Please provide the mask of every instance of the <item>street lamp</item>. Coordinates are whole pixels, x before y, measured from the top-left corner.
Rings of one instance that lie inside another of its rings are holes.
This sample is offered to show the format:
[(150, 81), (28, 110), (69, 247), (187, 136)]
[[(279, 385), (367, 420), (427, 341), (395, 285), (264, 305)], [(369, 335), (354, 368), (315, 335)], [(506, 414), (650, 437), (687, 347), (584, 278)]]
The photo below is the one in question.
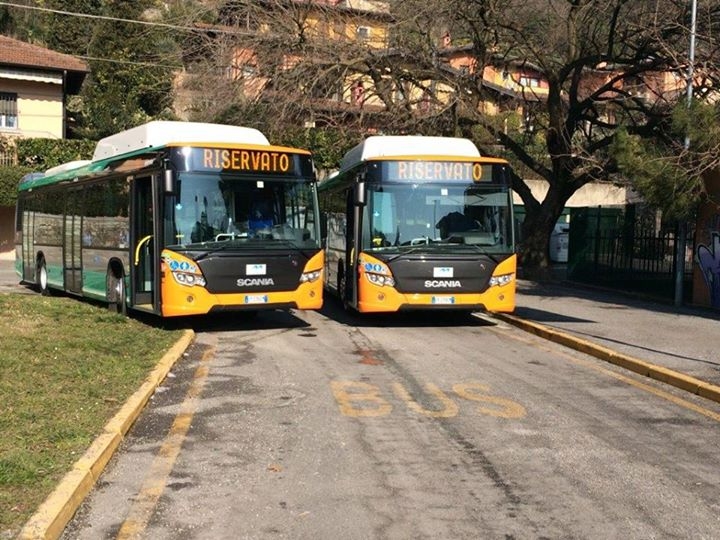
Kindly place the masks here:
[[(683, 300), (684, 274), (684, 267), (686, 244), (686, 223), (681, 220), (678, 224), (676, 242), (676, 267), (674, 304), (679, 307), (682, 306)], [(695, 47), (697, 8), (697, 0), (691, 0), (691, 17), (690, 34), (689, 59), (687, 75), (687, 107), (691, 107), (693, 96), (693, 86)], [(690, 138), (688, 133), (686, 133), (684, 143), (685, 151), (689, 148), (690, 142)]]
[[(691, 0), (691, 21), (690, 34), (689, 59), (687, 77), (687, 105), (689, 109), (691, 105), (693, 97), (693, 85), (694, 69), (695, 49), (696, 29), (697, 7), (697, 0)], [(689, 134), (686, 134), (685, 141), (685, 149), (689, 148)]]

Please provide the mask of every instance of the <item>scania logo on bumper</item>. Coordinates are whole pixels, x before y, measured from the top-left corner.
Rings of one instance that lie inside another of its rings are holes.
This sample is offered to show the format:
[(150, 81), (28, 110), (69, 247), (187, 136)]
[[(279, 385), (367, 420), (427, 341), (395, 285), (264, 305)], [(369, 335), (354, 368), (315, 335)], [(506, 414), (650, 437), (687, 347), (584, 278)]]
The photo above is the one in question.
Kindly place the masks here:
[(257, 286), (263, 286), (274, 285), (274, 279), (267, 277), (263, 278), (242, 278), (237, 280), (236, 283), (238, 287)]
[(458, 288), (462, 287), (461, 281), (457, 280), (426, 280), (424, 283), (425, 288)]

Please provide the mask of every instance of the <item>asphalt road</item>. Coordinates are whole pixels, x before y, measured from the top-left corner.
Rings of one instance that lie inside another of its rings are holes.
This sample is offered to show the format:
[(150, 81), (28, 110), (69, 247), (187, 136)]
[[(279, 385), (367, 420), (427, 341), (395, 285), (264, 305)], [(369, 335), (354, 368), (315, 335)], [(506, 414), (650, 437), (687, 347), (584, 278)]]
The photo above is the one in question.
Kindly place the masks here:
[(504, 323), (495, 324), (476, 318), (443, 320), (418, 317), (348, 318), (330, 300), (321, 313), (265, 313), (255, 321), (209, 320), (197, 329), (197, 341), (174, 369), (126, 439), (97, 486), (66, 530), (65, 539), (131, 538), (301, 538), (314, 539), (463, 538), (715, 538), (720, 527), (720, 406), (536, 337)]

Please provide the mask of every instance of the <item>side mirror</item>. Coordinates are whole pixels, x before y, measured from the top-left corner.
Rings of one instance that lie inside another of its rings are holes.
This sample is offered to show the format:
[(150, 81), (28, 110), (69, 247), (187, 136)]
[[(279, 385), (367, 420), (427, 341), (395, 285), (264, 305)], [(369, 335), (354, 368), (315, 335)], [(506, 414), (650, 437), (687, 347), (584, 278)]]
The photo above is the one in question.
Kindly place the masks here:
[(176, 193), (176, 188), (175, 173), (170, 169), (165, 169), (163, 172), (163, 189), (164, 193), (170, 195)]
[(354, 192), (354, 204), (357, 206), (366, 206), (366, 185), (364, 181), (361, 181), (356, 184)]

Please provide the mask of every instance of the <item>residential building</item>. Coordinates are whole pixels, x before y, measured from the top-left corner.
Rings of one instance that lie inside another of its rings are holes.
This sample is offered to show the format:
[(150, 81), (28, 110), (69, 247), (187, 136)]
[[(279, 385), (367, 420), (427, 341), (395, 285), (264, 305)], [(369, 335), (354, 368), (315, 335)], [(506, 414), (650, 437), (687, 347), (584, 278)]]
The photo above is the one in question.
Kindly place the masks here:
[[(522, 59), (511, 60), (495, 55), (490, 55), (488, 62), (482, 68), (482, 73), (480, 78), (482, 87), (487, 90), (488, 97), (481, 102), (480, 111), (489, 115), (495, 115), (503, 111), (512, 110), (524, 116), (528, 109), (532, 104), (546, 101), (548, 93), (548, 84), (541, 69)], [(453, 46), (450, 40), (449, 34), (444, 34), (442, 42), (443, 46), (440, 50), (441, 58), (460, 75), (476, 75), (478, 70), (477, 60), (474, 54), (472, 45)]]
[[(17, 160), (12, 138), (65, 138), (69, 122), (66, 112), (66, 100), (69, 95), (77, 94), (89, 70), (85, 62), (77, 58), (5, 36), (0, 36), (0, 138), (6, 141), (0, 147), (0, 165), (15, 165)], [(13, 248), (13, 231), (14, 207), (0, 207), (0, 254), (11, 252)]]
[[(195, 119), (203, 115), (212, 116), (229, 103), (266, 99), (271, 100), (281, 94), (286, 101), (289, 94), (301, 92), (312, 98), (314, 110), (334, 111), (342, 115), (363, 105), (371, 110), (378, 107), (378, 99), (365, 89), (371, 87), (366, 76), (343, 66), (350, 63), (358, 45), (380, 51), (388, 47), (389, 24), (392, 20), (387, 0), (290, 0), (272, 1), (260, 0), (256, 2), (228, 2), (218, 10), (218, 25), (196, 24), (204, 33), (204, 38), (196, 53), (186, 56), (185, 69), (177, 76), (175, 113), (182, 118)], [(331, 49), (336, 56), (333, 65), (310, 65), (298, 51), (309, 43)], [(204, 90), (211, 80), (214, 90), (210, 95)]]
[(64, 138), (67, 132), (66, 100), (69, 95), (78, 93), (83, 81), (89, 70), (86, 62), (77, 58), (5, 36), (0, 36), (0, 134), (23, 137)]

